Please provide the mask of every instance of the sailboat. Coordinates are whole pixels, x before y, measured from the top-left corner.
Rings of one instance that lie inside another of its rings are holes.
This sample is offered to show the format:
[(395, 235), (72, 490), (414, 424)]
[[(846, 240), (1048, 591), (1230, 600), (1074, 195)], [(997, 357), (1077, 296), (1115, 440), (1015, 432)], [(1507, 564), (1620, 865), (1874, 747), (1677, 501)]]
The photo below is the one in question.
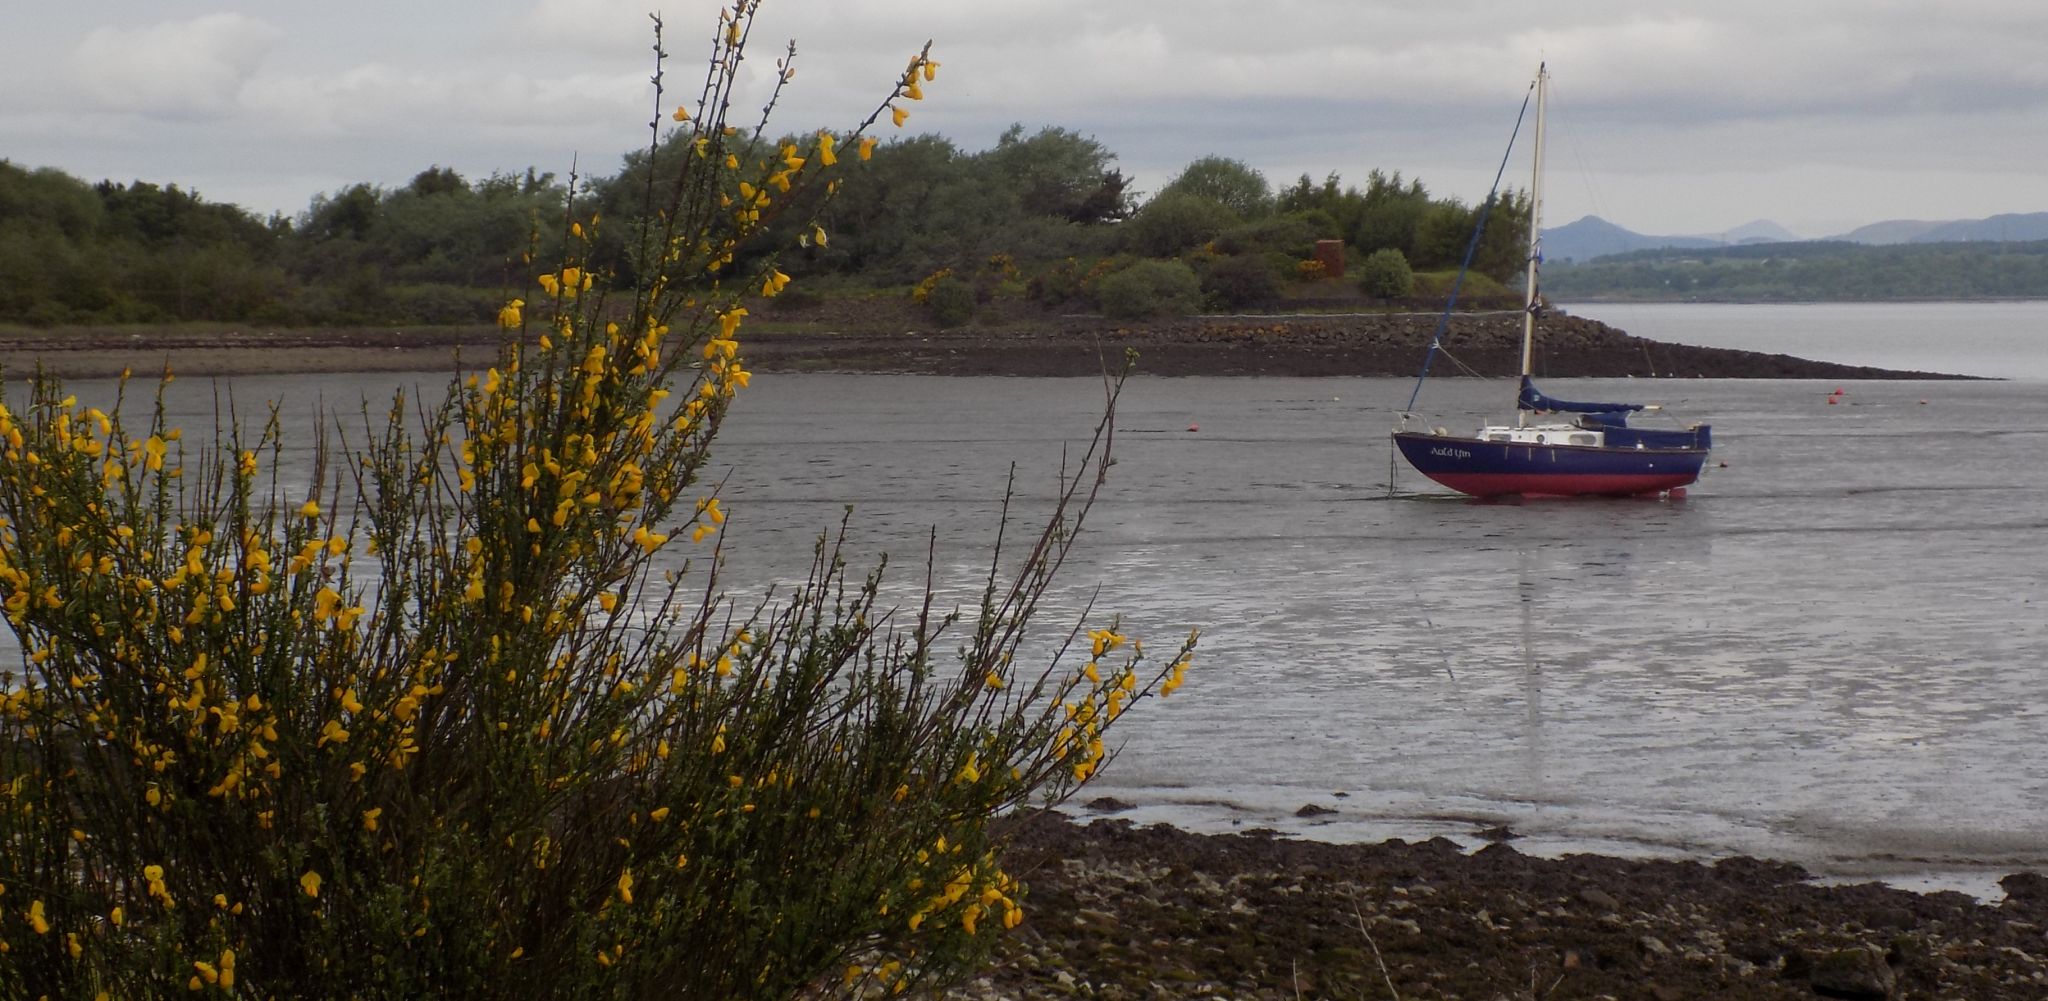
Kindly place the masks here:
[[(1392, 436), (1395, 446), (1412, 467), (1433, 481), (1460, 492), (1479, 497), (1679, 494), (1697, 479), (1711, 449), (1711, 428), (1703, 423), (1675, 429), (1648, 429), (1629, 426), (1630, 415), (1659, 409), (1649, 404), (1567, 401), (1544, 395), (1531, 379), (1536, 321), (1540, 308), (1541, 218), (1547, 68), (1540, 66), (1533, 87), (1536, 107), (1520, 384), (1515, 423), (1483, 426), (1473, 435), (1455, 435), (1442, 428), (1407, 429), (1414, 415), (1405, 411)], [(1430, 348), (1432, 358), (1437, 351), (1457, 296), (1455, 287)]]

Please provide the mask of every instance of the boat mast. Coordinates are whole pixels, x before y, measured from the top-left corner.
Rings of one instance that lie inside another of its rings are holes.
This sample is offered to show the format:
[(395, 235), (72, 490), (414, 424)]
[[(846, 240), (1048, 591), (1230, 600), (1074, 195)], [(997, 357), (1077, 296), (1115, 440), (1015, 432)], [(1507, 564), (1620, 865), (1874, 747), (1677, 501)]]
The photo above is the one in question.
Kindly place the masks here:
[[(1547, 64), (1540, 64), (1536, 85), (1536, 111), (1528, 241), (1528, 251), (1521, 365), (1521, 375), (1526, 378), (1532, 375), (1533, 336), (1538, 298), (1538, 275), (1541, 256), (1541, 228), (1543, 167), (1545, 144), (1545, 118), (1547, 87)], [(1518, 409), (1518, 424), (1526, 424), (1525, 412)]]

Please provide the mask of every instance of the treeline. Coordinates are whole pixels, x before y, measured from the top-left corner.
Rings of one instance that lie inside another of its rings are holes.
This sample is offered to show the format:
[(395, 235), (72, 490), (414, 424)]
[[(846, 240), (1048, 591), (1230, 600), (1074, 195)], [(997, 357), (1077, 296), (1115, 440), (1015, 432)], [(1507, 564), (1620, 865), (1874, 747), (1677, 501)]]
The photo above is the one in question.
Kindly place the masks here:
[[(1421, 181), (1373, 169), (1362, 186), (1305, 176), (1277, 190), (1248, 164), (1216, 155), (1196, 160), (1150, 198), (1140, 198), (1102, 143), (1066, 129), (1013, 127), (986, 150), (969, 151), (930, 133), (839, 151), (836, 198), (783, 204), (769, 231), (741, 250), (732, 270), (742, 272), (754, 247), (803, 245), (779, 263), (792, 276), (826, 279), (796, 288), (896, 290), (953, 314), (1004, 296), (1053, 308), (1127, 308), (1133, 303), (1103, 300), (1103, 280), (1130, 270), (1143, 277), (1143, 303), (1181, 309), (1233, 307), (1317, 291), (1316, 242), (1342, 240), (1353, 269), (1371, 275), (1370, 295), (1394, 299), (1408, 292), (1412, 273), (1456, 268), (1482, 207), (1431, 195)], [(171, 184), (86, 182), (54, 169), (28, 169), (0, 160), (0, 267), (13, 277), (0, 286), (0, 321), (27, 325), (225, 321), (296, 325), (488, 322), (507, 296), (519, 293), (533, 269), (560, 249), (571, 185), (537, 170), (473, 180), (434, 165), (396, 189), (360, 184), (316, 196), (301, 213), (262, 218)], [(674, 142), (627, 156), (616, 175), (576, 180), (577, 217), (597, 216), (595, 259), (627, 277), (640, 264), (645, 204), (659, 201), (680, 170), (721, 169)], [(1474, 267), (1504, 283), (1515, 279), (1529, 215), (1526, 195), (1513, 191), (1492, 208)], [(738, 159), (777, 157), (784, 142), (742, 144)]]
[(1874, 246), (1836, 241), (1761, 244), (1708, 249), (1638, 251), (1579, 264), (1547, 266), (1543, 289), (1551, 298), (1686, 301), (1864, 301), (2048, 297), (2048, 242), (2003, 243), (1999, 242), (1907, 244)]

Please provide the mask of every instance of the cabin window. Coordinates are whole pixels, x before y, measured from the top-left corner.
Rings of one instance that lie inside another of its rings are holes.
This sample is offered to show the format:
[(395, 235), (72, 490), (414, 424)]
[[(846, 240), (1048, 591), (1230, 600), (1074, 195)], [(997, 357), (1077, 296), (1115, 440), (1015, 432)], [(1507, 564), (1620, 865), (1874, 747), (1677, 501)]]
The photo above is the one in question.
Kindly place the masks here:
[(1510, 436), (1506, 433), (1496, 432), (1488, 435), (1488, 440), (1496, 442), (1505, 442), (1510, 440)]
[(1593, 435), (1589, 434), (1572, 434), (1569, 440), (1570, 444), (1577, 445), (1591, 445), (1595, 444), (1595, 439)]

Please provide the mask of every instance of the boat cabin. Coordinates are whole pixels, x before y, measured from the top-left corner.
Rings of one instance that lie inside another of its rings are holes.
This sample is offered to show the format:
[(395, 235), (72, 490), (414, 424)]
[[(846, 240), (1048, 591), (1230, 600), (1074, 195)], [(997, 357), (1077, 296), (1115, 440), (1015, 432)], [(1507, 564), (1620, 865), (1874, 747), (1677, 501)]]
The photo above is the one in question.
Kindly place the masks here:
[(1484, 441), (1518, 444), (1600, 447), (1605, 444), (1605, 432), (1568, 424), (1546, 424), (1523, 426), (1489, 426), (1482, 428), (1477, 437)]

